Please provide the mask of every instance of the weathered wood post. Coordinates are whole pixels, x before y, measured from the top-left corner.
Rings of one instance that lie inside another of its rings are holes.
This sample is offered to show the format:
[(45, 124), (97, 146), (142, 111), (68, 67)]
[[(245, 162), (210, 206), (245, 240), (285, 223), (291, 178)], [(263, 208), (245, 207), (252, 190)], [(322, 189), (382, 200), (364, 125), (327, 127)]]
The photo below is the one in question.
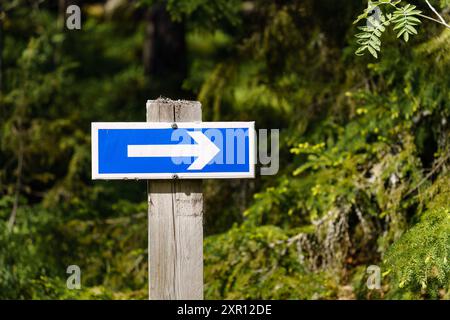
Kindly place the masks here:
[[(153, 300), (180, 299), (203, 299), (203, 203), (202, 184), (201, 180), (177, 180), (175, 175), (173, 180), (148, 180), (148, 248), (149, 270), (149, 298)], [(167, 99), (147, 100), (147, 122), (189, 122), (202, 121), (201, 104), (196, 101), (174, 101)]]
[[(91, 122), (92, 180), (148, 179), (148, 215), (149, 299), (203, 299), (203, 206), (202, 179), (232, 179), (255, 178), (255, 139), (254, 122), (201, 122), (201, 103), (194, 101), (173, 101), (169, 99), (159, 99), (147, 101), (147, 122)], [(182, 163), (187, 158), (193, 159), (192, 164)], [(190, 136), (189, 140), (179, 139), (184, 134)]]

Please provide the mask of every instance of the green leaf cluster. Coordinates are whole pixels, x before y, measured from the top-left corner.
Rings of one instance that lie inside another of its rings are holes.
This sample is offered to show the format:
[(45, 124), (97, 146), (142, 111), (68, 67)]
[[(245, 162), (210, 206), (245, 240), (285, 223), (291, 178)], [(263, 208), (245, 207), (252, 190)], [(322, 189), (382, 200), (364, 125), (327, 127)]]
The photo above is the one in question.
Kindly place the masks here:
[(403, 7), (396, 10), (393, 14), (393, 21), (395, 24), (393, 30), (397, 30), (397, 38), (400, 38), (402, 36), (405, 41), (408, 42), (410, 35), (416, 35), (417, 31), (415, 27), (422, 22), (416, 17), (423, 11), (415, 10), (416, 6), (408, 4)]

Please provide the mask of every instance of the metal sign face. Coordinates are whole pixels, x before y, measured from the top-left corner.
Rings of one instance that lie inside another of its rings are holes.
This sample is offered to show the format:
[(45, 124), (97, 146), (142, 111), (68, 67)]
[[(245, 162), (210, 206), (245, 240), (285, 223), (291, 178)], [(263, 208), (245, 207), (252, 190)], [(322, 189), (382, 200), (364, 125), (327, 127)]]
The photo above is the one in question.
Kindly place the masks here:
[(92, 179), (181, 179), (254, 178), (255, 156), (255, 137), (254, 122), (182, 122), (174, 124), (161, 122), (125, 123), (100, 123), (92, 123)]

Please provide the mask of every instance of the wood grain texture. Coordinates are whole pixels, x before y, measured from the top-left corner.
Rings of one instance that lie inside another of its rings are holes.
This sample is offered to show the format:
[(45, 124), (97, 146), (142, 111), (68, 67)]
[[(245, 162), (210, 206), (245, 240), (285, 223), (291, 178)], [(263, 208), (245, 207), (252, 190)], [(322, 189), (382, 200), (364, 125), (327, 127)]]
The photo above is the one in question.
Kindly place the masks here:
[[(201, 180), (153, 180), (148, 182), (149, 226), (148, 240), (149, 246), (149, 297), (153, 300), (181, 299), (194, 300), (203, 299), (203, 197)], [(176, 122), (201, 121), (201, 103), (192, 101), (174, 101), (167, 99), (160, 99), (147, 101), (147, 122)]]

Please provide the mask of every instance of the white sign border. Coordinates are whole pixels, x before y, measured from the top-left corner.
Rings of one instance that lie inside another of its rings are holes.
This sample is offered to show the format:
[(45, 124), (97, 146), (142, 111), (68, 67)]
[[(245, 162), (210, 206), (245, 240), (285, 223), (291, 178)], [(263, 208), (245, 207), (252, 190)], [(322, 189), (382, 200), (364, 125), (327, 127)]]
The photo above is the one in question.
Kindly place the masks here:
[(98, 158), (98, 129), (172, 129), (173, 122), (91, 122), (91, 132), (92, 180), (165, 180), (169, 179), (174, 180), (174, 174), (179, 179), (230, 179), (255, 178), (256, 152), (256, 142), (255, 122), (175, 122), (178, 128), (206, 129), (213, 128), (225, 128), (233, 129), (244, 128), (249, 129), (249, 172), (216, 172), (168, 173), (156, 173), (108, 174), (99, 173)]

